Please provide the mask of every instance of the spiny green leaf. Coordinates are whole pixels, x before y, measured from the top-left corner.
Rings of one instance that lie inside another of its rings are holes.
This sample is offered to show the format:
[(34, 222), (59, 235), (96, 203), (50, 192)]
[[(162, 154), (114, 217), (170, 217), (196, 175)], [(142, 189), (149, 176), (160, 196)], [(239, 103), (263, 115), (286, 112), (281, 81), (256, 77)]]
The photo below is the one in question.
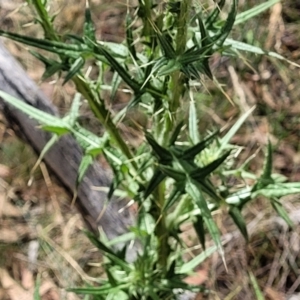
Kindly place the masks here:
[(225, 160), (229, 155), (231, 151), (229, 151), (224, 154), (224, 155), (217, 159), (212, 162), (204, 167), (200, 168), (198, 168), (190, 173), (190, 177), (198, 181), (203, 179), (210, 174), (220, 166)]
[(159, 164), (158, 166), (159, 168), (162, 172), (163, 173), (168, 176), (179, 182), (184, 181), (186, 177), (186, 175), (182, 172), (174, 169), (174, 168)]
[(133, 108), (139, 104), (142, 100), (142, 98), (143, 94), (141, 93), (135, 93), (133, 98), (130, 101), (127, 106), (127, 110), (129, 110)]
[(219, 34), (212, 38), (214, 39), (211, 39), (219, 45), (219, 46), (223, 45), (224, 42), (232, 30), (232, 28), (234, 24), (237, 13), (237, 0), (233, 0), (232, 3), (231, 9), (226, 20), (224, 25), (221, 29)]
[(202, 193), (200, 185), (196, 182), (189, 180), (188, 180), (186, 184), (186, 190), (187, 192), (192, 198), (201, 211), (201, 215), (211, 236), (219, 250), (220, 254), (222, 255), (222, 259), (224, 259), (224, 253), (220, 237), (220, 234), (218, 229), (215, 223), (212, 218), (211, 213), (208, 207), (205, 199)]
[(200, 140), (198, 126), (198, 121), (197, 112), (196, 108), (195, 101), (191, 100), (190, 102), (189, 113), (189, 136), (193, 143), (194, 144), (200, 143), (199, 142)]
[(55, 53), (59, 55), (62, 55), (74, 58), (76, 59), (80, 54), (86, 51), (89, 51), (89, 49), (86, 45), (82, 44), (78, 45), (71, 44), (67, 44), (62, 42), (39, 39), (25, 36), (0, 30), (0, 35), (22, 43), (31, 46), (48, 51), (49, 52)]
[(271, 141), (268, 141), (267, 152), (264, 163), (264, 165), (262, 174), (253, 188), (252, 191), (253, 192), (263, 189), (269, 185), (270, 184), (274, 183), (274, 181), (272, 178), (272, 166), (273, 162), (272, 157), (272, 146), (270, 142)]
[(86, 230), (83, 230), (84, 233), (94, 245), (95, 246), (106, 254), (108, 254), (115, 255), (114, 251), (108, 247), (103, 243), (92, 233)]
[(157, 75), (160, 76), (164, 76), (169, 75), (176, 71), (181, 69), (182, 65), (175, 59), (171, 59), (169, 60), (168, 60), (167, 64), (163, 65), (158, 71)]
[(169, 146), (170, 144), (170, 146), (174, 145), (179, 135), (181, 130), (184, 125), (184, 120), (182, 120), (176, 125), (175, 129), (172, 134), (170, 138)]
[(172, 159), (172, 155), (169, 150), (168, 150), (164, 148), (158, 144), (150, 133), (146, 132), (145, 135), (145, 137), (152, 148), (155, 154), (159, 159), (160, 162), (162, 162), (166, 163), (171, 161)]
[(277, 200), (276, 199), (272, 199), (271, 202), (272, 206), (278, 214), (287, 224), (290, 228), (292, 228), (294, 227), (294, 223), (293, 222), (290, 218), (287, 212), (283, 207), (281, 203)]
[(2, 97), (4, 101), (5, 101), (26, 114), (37, 121), (41, 124), (44, 125), (44, 128), (59, 135), (69, 132), (70, 128), (69, 124), (66, 121), (55, 116), (42, 111), (16, 98), (2, 91), (0, 91), (0, 97)]
[(239, 208), (235, 206), (231, 206), (229, 210), (229, 214), (232, 218), (234, 222), (237, 226), (244, 237), (248, 242), (248, 234), (246, 225), (245, 220), (243, 217)]
[(33, 167), (30, 173), (33, 174), (33, 173), (40, 164), (46, 154), (51, 148), (59, 139), (59, 135), (55, 134), (53, 134), (53, 135), (43, 148), (41, 152), (37, 161)]
[(53, 63), (53, 64), (46, 67), (41, 79), (43, 81), (47, 79), (57, 73), (62, 71), (66, 70), (66, 66), (62, 63)]
[(217, 246), (215, 245), (211, 247), (210, 247), (198, 255), (188, 262), (183, 265), (178, 269), (177, 273), (183, 274), (187, 274), (194, 270), (197, 267), (202, 263), (215, 252), (218, 250)]
[(80, 93), (76, 93), (72, 101), (71, 107), (69, 112), (65, 118), (67, 119), (71, 126), (74, 126), (77, 120), (80, 115), (79, 111), (81, 104), (81, 95)]
[(196, 64), (189, 63), (191, 64), (182, 65), (181, 69), (180, 69), (182, 73), (184, 73), (187, 78), (194, 80), (195, 79), (199, 79), (200, 77), (201, 72), (202, 74), (202, 68), (201, 70), (196, 68), (195, 65)]
[(200, 15), (198, 12), (197, 17), (199, 28), (199, 29), (201, 36), (201, 48), (207, 46), (213, 47), (212, 46), (213, 44), (209, 35), (201, 18), (200, 19)]
[(265, 1), (265, 2), (258, 5), (256, 5), (252, 8), (241, 13), (237, 14), (236, 19), (234, 25), (237, 25), (246, 21), (253, 18), (254, 17), (268, 9), (275, 4), (280, 2), (280, 0), (268, 0), (270, 1)]
[(108, 139), (108, 135), (106, 135), (101, 138), (100, 138), (96, 135), (88, 130), (82, 127), (77, 123), (75, 123), (71, 128), (70, 130), (72, 134), (75, 138), (79, 145), (84, 149), (86, 153), (95, 156), (101, 152), (105, 145)]
[(175, 184), (171, 193), (168, 199), (166, 199), (165, 204), (163, 208), (163, 213), (176, 203), (184, 193), (184, 187), (185, 189), (184, 183), (180, 184), (181, 183), (176, 183), (178, 184)]
[(214, 29), (214, 26), (213, 26), (217, 19), (221, 11), (225, 4), (226, 0), (220, 0), (220, 1), (216, 6), (215, 8), (210, 14), (205, 21), (205, 23), (207, 26), (207, 28), (211, 30)]
[(230, 195), (225, 199), (226, 203), (240, 207), (241, 207), (249, 201), (251, 200), (251, 191), (252, 187), (245, 187), (245, 188), (240, 190), (237, 192)]
[(55, 64), (60, 65), (62, 64), (57, 61), (49, 58), (48, 58), (35, 51), (31, 50), (29, 50), (30, 55), (31, 54), (42, 62), (44, 63), (46, 68)]
[(278, 198), (289, 195), (294, 194), (300, 193), (300, 182), (294, 182), (296, 183), (291, 183), (273, 184), (269, 184), (263, 188), (255, 191), (251, 193), (251, 198), (255, 198), (260, 195), (270, 199), (271, 198)]
[(227, 38), (224, 43), (225, 46), (229, 46), (232, 48), (230, 49), (245, 51), (256, 54), (270, 56), (268, 57), (273, 57), (280, 60), (283, 60), (294, 66), (298, 67), (299, 69), (300, 65), (294, 62), (287, 59), (283, 56), (275, 52), (270, 51), (266, 51), (262, 49), (259, 47), (251, 45), (248, 44), (243, 42), (237, 41)]
[(85, 63), (85, 61), (81, 56), (77, 58), (71, 66), (68, 73), (67, 74), (63, 82), (63, 85), (69, 81), (71, 79), (77, 74), (80, 72)]
[(271, 177), (272, 173), (272, 169), (273, 161), (272, 157), (273, 153), (272, 149), (272, 145), (270, 141), (271, 140), (268, 140), (267, 153), (264, 164), (263, 171), (262, 176), (261, 174), (261, 179), (264, 180), (271, 180), (273, 181)]
[(245, 121), (255, 109), (255, 106), (254, 106), (250, 109), (239, 118), (230, 129), (222, 139), (220, 139), (220, 146), (218, 150), (218, 154), (220, 155), (222, 151), (228, 147), (229, 143), (232, 138), (237, 132)]
[(210, 198), (216, 202), (216, 203), (220, 204), (223, 200), (217, 193), (215, 188), (210, 182), (207, 178), (199, 178), (198, 183), (200, 185), (203, 192), (210, 196)]
[(115, 287), (119, 284), (118, 283), (113, 276), (112, 272), (108, 269), (110, 268), (106, 268), (105, 272), (107, 276), (108, 279), (108, 283), (109, 282), (111, 286)]
[(193, 226), (196, 232), (199, 239), (201, 245), (204, 250), (206, 249), (205, 244), (205, 234), (204, 221), (201, 215), (198, 215), (193, 223)]
[(166, 57), (169, 59), (175, 59), (176, 56), (174, 48), (172, 44), (172, 38), (171, 38), (166, 34), (161, 34), (161, 33), (156, 31), (156, 34), (163, 50), (164, 52), (165, 57)]
[(126, 15), (126, 38), (127, 46), (132, 56), (136, 61), (137, 59), (136, 50), (135, 50), (133, 34), (132, 23), (132, 19), (130, 14), (128, 12)]
[(186, 160), (193, 160), (197, 154), (198, 155), (202, 151), (207, 148), (209, 144), (211, 144), (213, 140), (219, 132), (220, 131), (215, 131), (214, 133), (209, 136), (204, 140), (195, 145), (184, 151), (180, 158)]
[(76, 182), (76, 186), (78, 186), (81, 182), (88, 168), (93, 162), (93, 156), (88, 154), (86, 156), (85, 154), (81, 160), (78, 170), (78, 172)]
[(159, 169), (156, 169), (146, 189), (144, 197), (146, 199), (156, 188), (166, 177), (166, 175), (162, 173)]
[(213, 75), (209, 65), (209, 57), (207, 57), (203, 60), (202, 65), (203, 73), (209, 77), (209, 79), (213, 80)]
[(116, 96), (116, 94), (121, 83), (122, 79), (116, 71), (113, 75), (113, 76), (111, 84), (111, 92), (110, 97), (111, 101), (114, 101)]
[(183, 67), (189, 64), (197, 62), (200, 64), (208, 55), (210, 51), (211, 46), (205, 46), (205, 47), (193, 49), (194, 50), (188, 49), (187, 51), (177, 58), (177, 60), (181, 65)]
[(91, 46), (93, 45), (89, 45), (90, 42), (88, 41), (96, 42), (95, 29), (93, 21), (92, 22), (91, 12), (88, 1), (86, 1), (85, 16), (84, 28), (83, 33), (84, 31), (84, 39), (86, 44), (87, 42), (87, 45)]
[(120, 284), (116, 287), (113, 287), (109, 284), (102, 285), (101, 287), (95, 287), (77, 288), (73, 288), (67, 290), (77, 294), (94, 295), (102, 295), (106, 296), (110, 294), (110, 293), (117, 292), (123, 289), (128, 289), (128, 287), (132, 284), (129, 282), (124, 284)]
[(95, 235), (88, 231), (84, 230), (85, 235), (89, 238), (92, 243), (99, 249), (104, 252), (105, 256), (107, 257), (117, 265), (118, 265), (127, 271), (132, 271), (132, 267), (125, 261), (118, 257), (116, 253), (97, 238)]
[(134, 92), (139, 93), (141, 88), (141, 85), (135, 80), (132, 77), (120, 63), (107, 51), (104, 47), (99, 44), (94, 44), (94, 52), (104, 56), (107, 60), (111, 67), (115, 68), (114, 69), (121, 77), (128, 86), (131, 87)]

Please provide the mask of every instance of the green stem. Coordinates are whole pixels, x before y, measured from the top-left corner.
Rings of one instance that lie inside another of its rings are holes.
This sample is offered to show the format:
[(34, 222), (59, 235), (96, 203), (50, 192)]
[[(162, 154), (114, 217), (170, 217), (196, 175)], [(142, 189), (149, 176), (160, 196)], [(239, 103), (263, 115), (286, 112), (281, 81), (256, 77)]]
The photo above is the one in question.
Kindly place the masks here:
[(155, 229), (155, 233), (157, 237), (158, 241), (158, 263), (163, 274), (167, 273), (168, 260), (169, 254), (170, 256), (171, 249), (169, 245), (169, 233), (166, 222), (166, 217), (162, 210), (164, 206), (165, 198), (165, 184), (163, 181), (159, 186), (154, 194), (155, 201), (156, 202), (152, 204), (155, 206), (153, 217), (157, 220), (157, 224)]
[[(185, 52), (187, 40), (187, 34), (189, 13), (189, 9), (191, 6), (191, 0), (183, 0), (180, 4), (180, 8), (178, 16), (177, 27), (176, 44), (176, 48), (175, 52), (177, 57), (181, 55)], [(173, 97), (170, 107), (171, 112), (176, 115), (177, 110), (180, 105), (180, 99), (185, 90), (184, 83), (184, 75), (179, 71), (175, 71), (172, 77)]]
[[(162, 210), (165, 202), (165, 182), (162, 182), (159, 186), (154, 196), (156, 201), (158, 202), (156, 207), (158, 215), (155, 216), (158, 222), (156, 228), (156, 234), (159, 243), (158, 250), (158, 261), (164, 273), (167, 269), (167, 263), (171, 250), (169, 244), (169, 230), (166, 222), (166, 218), (165, 214)], [(162, 133), (159, 134), (162, 139), (162, 145), (168, 144), (169, 136), (176, 122), (176, 117), (177, 111), (180, 106), (180, 100), (185, 91), (184, 76), (180, 71), (177, 71), (172, 74), (170, 83), (171, 91), (168, 113), (163, 116), (164, 122)], [(187, 35), (188, 15), (191, 4), (191, 0), (183, 0), (180, 5), (180, 10), (177, 22), (176, 49), (176, 56), (179, 56), (185, 52), (187, 40)], [(157, 121), (161, 122), (161, 116), (158, 116)]]
[(53, 27), (53, 25), (51, 19), (48, 14), (47, 10), (46, 10), (44, 5), (43, 5), (41, 0), (32, 0), (32, 2), (40, 18), (40, 23), (43, 28), (45, 36), (47, 39), (56, 41), (60, 41), (59, 37), (56, 33)]
[[(170, 105), (170, 116), (165, 119), (165, 127), (163, 137), (164, 140), (168, 140), (168, 136), (171, 131), (176, 123), (176, 117), (177, 111), (180, 106), (180, 100), (185, 91), (185, 77), (183, 73), (179, 70), (173, 73), (171, 77), (170, 90), (172, 91)], [(181, 55), (185, 52), (186, 48), (188, 27), (189, 21), (189, 10), (191, 6), (191, 0), (184, 0), (180, 2), (180, 6), (177, 23), (176, 24), (177, 28), (176, 41), (175, 39), (176, 47), (175, 51), (177, 57)]]
[(103, 100), (98, 97), (100, 96), (94, 94), (91, 89), (88, 85), (82, 78), (78, 76), (73, 76), (73, 82), (75, 83), (77, 91), (83, 95), (88, 102), (91, 109), (95, 115), (101, 123), (105, 128), (124, 155), (128, 158), (136, 173), (138, 171), (138, 167), (136, 163), (133, 159), (134, 157), (123, 138), (121, 136), (118, 130), (112, 120), (109, 112), (106, 108)]

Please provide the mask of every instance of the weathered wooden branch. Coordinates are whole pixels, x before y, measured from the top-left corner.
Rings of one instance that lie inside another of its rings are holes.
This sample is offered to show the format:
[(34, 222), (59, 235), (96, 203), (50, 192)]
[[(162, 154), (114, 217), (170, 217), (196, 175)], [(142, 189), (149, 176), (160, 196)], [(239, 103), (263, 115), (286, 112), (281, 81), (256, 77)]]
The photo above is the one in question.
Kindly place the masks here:
[[(122, 214), (118, 212), (122, 203), (115, 201), (106, 202), (106, 193), (92, 189), (92, 186), (109, 186), (112, 177), (110, 170), (105, 169), (98, 163), (94, 163), (89, 169), (78, 190), (78, 197), (76, 201), (78, 208), (89, 228), (96, 232), (99, 225), (101, 226), (109, 238), (113, 238), (125, 232), (127, 227), (131, 222), (131, 216), (125, 209)], [(54, 115), (59, 115), (56, 108), (29, 77), (19, 64), (10, 54), (0, 42), (0, 89), (21, 100), (41, 110)], [(47, 165), (62, 184), (72, 194), (74, 190), (75, 186), (78, 167), (82, 157), (82, 152), (79, 146), (72, 136), (68, 135), (62, 137), (45, 156), (44, 160)], [(10, 124), (29, 145), (39, 154), (51, 136), (50, 134), (40, 129), (37, 123), (18, 110), (10, 106), (0, 98), (0, 108)]]

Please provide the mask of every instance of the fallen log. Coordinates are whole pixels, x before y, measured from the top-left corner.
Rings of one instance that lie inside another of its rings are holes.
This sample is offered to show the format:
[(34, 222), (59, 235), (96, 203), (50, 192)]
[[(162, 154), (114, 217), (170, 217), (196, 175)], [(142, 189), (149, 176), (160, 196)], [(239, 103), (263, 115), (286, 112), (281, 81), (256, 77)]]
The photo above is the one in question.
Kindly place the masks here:
[[(112, 200), (107, 203), (106, 193), (92, 188), (94, 186), (100, 186), (109, 187), (112, 176), (110, 170), (103, 168), (99, 163), (95, 162), (89, 169), (85, 177), (79, 186), (76, 204), (88, 227), (95, 232), (98, 232), (98, 226), (102, 227), (107, 236), (111, 239), (127, 231), (128, 225), (132, 223), (132, 218), (130, 214), (126, 209), (119, 213), (119, 210), (124, 203)], [(54, 115), (58, 115), (57, 109), (32, 80), (28, 77), (26, 73), (19, 64), (0, 42), (0, 89), (9, 94), (43, 111)], [(75, 188), (78, 168), (82, 157), (82, 152), (79, 146), (73, 137), (69, 135), (65, 135), (51, 148), (44, 158), (44, 161), (59, 181), (69, 192), (72, 195)], [(41, 130), (36, 122), (23, 113), (9, 105), (0, 97), (0, 108), (8, 122), (18, 135), (28, 143), (34, 150), (39, 155), (43, 148), (50, 138), (51, 134)]]

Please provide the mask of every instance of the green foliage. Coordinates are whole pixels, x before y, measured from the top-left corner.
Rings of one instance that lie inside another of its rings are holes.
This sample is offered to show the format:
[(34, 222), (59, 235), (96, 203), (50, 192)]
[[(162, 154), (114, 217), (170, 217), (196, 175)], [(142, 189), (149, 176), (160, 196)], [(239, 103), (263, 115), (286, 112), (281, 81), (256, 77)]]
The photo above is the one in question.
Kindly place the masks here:
[[(268, 144), (262, 175), (258, 178), (245, 170), (247, 162), (233, 169), (238, 148), (229, 142), (252, 112), (254, 108), (242, 115), (223, 137), (219, 137), (219, 131), (199, 132), (197, 110), (193, 95), (198, 92), (191, 87), (193, 82), (201, 80), (205, 75), (209, 80), (215, 79), (208, 60), (216, 53), (238, 56), (240, 50), (285, 59), (280, 55), (228, 38), (234, 26), (248, 20), (272, 6), (278, 0), (270, 0), (238, 15), (238, 0), (232, 0), (226, 19), (220, 19), (220, 13), (227, 1), (222, 0), (210, 11), (192, 5), (190, 0), (176, 2), (158, 3), (150, 0), (140, 1), (136, 8), (128, 9), (126, 20), (126, 41), (121, 44), (97, 41), (90, 8), (86, 8), (83, 36), (69, 35), (63, 38), (55, 31), (53, 25), (54, 17), (49, 16), (42, 1), (31, 1), (37, 12), (37, 19), (45, 32), (45, 39), (38, 39), (0, 30), (1, 35), (22, 43), (53, 53), (57, 57), (52, 59), (32, 51), (33, 55), (45, 64), (44, 79), (57, 74), (64, 77), (64, 84), (70, 80), (75, 83), (78, 93), (75, 97), (69, 113), (62, 118), (42, 112), (0, 91), (0, 97), (39, 122), (45, 130), (52, 132), (53, 136), (41, 154), (41, 158), (59, 137), (67, 133), (71, 134), (78, 142), (85, 154), (79, 167), (77, 185), (81, 182), (88, 167), (97, 155), (103, 154), (114, 172), (114, 179), (108, 192), (108, 199), (119, 189), (138, 204), (137, 224), (126, 234), (113, 241), (107, 241), (104, 234), (99, 238), (88, 232), (85, 233), (91, 241), (105, 256), (103, 265), (108, 279), (99, 287), (88, 286), (71, 290), (77, 293), (91, 295), (99, 299), (175, 299), (176, 289), (205, 292), (203, 287), (188, 285), (182, 279), (208, 256), (218, 250), (224, 259), (221, 236), (212, 214), (214, 210), (222, 209), (228, 213), (244, 237), (248, 238), (247, 227), (242, 211), (246, 203), (259, 196), (267, 197), (279, 215), (292, 227), (291, 222), (279, 199), (283, 196), (300, 192), (300, 183), (286, 183), (272, 172), (272, 145)], [(145, 143), (134, 149), (124, 140), (117, 125), (132, 108), (139, 110), (148, 118), (148, 123), (143, 128)], [(187, 263), (182, 260), (183, 241), (180, 236), (180, 226), (187, 222), (192, 223), (204, 250), (207, 231), (215, 244)], [(109, 71), (113, 72), (110, 88), (110, 99), (114, 99), (121, 83), (129, 88), (133, 96), (125, 109), (112, 116), (102, 96), (102, 90), (106, 88), (104, 75)], [(79, 122), (81, 98), (86, 99), (91, 110), (105, 128), (105, 133), (101, 138), (81, 126)], [(142, 245), (135, 262), (127, 262), (126, 254), (129, 243), (135, 240)], [(84, 66), (91, 60), (96, 61), (99, 68), (99, 77), (95, 79), (85, 75)], [(251, 186), (232, 186), (229, 179), (232, 175), (238, 182), (245, 182), (244, 178), (251, 177), (256, 182)], [(120, 243), (126, 245), (118, 252), (112, 245)], [(136, 26), (137, 22), (141, 22), (142, 26)]]

